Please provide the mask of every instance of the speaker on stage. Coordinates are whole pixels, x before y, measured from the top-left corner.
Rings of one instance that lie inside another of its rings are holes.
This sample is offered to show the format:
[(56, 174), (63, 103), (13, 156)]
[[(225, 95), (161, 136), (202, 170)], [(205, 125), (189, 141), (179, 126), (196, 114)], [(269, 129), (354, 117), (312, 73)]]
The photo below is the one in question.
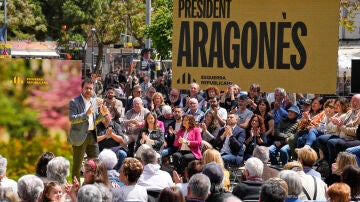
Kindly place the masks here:
[(352, 62), (351, 73), (351, 93), (360, 93), (360, 60), (354, 60), (353, 58)]

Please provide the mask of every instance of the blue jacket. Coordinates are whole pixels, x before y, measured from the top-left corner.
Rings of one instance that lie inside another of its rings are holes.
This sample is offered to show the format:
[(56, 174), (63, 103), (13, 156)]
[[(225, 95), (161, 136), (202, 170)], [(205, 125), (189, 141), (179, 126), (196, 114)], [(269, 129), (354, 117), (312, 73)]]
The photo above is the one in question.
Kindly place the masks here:
[[(232, 154), (238, 156), (243, 156), (245, 147), (244, 148), (244, 143), (246, 135), (245, 130), (236, 125), (233, 129), (232, 133), (234, 134), (230, 137), (229, 145)], [(225, 137), (224, 140), (221, 140), (221, 136), (224, 132), (225, 130), (224, 126), (219, 132), (214, 142), (214, 147), (216, 148), (220, 151), (222, 148), (225, 141)]]

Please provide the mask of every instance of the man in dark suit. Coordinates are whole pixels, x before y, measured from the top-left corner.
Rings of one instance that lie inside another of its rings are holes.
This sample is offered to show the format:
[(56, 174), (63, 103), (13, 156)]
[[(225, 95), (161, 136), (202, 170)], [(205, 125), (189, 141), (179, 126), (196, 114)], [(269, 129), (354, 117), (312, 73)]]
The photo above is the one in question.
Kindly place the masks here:
[(81, 94), (77, 97), (71, 100), (69, 104), (69, 117), (71, 124), (70, 133), (68, 137), (68, 142), (72, 144), (73, 150), (73, 177), (77, 176), (77, 179), (80, 179), (80, 171), (85, 152), (89, 158), (96, 158), (99, 153), (99, 149), (97, 141), (96, 126), (96, 121), (100, 120), (103, 117), (108, 115), (109, 113), (105, 105), (100, 106), (100, 109), (97, 105), (96, 99), (92, 97), (94, 93), (94, 84), (91, 79), (86, 78), (82, 83), (82, 87)]
[(229, 169), (230, 166), (240, 166), (243, 160), (244, 149), (243, 147), (246, 135), (245, 130), (241, 128), (237, 125), (238, 117), (235, 113), (229, 113), (227, 117), (227, 122), (225, 126), (219, 131), (219, 133), (214, 142), (214, 147), (219, 150), (223, 160), (226, 169)]

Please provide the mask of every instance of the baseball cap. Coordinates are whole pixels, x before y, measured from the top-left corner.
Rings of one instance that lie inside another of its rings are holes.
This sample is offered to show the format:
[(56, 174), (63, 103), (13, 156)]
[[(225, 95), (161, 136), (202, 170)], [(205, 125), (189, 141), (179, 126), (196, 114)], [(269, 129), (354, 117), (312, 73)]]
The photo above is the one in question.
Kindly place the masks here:
[(213, 162), (209, 162), (211, 163), (206, 164), (203, 169), (202, 173), (209, 177), (211, 183), (215, 184), (219, 184), (223, 181), (224, 177), (224, 174), (222, 166), (220, 164)]
[(292, 111), (298, 114), (300, 114), (300, 111), (298, 107), (299, 106), (293, 105), (288, 109), (288, 111)]

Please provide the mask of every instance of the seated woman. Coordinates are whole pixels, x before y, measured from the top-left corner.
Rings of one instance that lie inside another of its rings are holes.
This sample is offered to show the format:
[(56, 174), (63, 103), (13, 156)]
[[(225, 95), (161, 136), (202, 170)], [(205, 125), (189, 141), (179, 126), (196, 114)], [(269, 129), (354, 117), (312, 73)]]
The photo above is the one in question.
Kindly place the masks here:
[(326, 193), (327, 185), (319, 178), (309, 175), (306, 174), (303, 170), (302, 164), (300, 162), (296, 161), (292, 161), (285, 164), (283, 169), (286, 170), (292, 170), (297, 172), (300, 176), (303, 188), (303, 191), (299, 194), (298, 198), (302, 200), (311, 200), (326, 201)]
[(210, 85), (205, 88), (205, 93), (204, 97), (206, 101), (203, 102), (202, 111), (205, 112), (209, 109), (210, 109), (210, 103), (208, 102), (211, 97), (216, 96), (220, 97), (220, 91), (218, 87), (213, 85)]
[(285, 181), (287, 183), (288, 187), (288, 196), (285, 202), (302, 202), (301, 198), (300, 200), (299, 197), (300, 193), (302, 193), (302, 183), (301, 178), (299, 174), (292, 170), (283, 170), (279, 173), (279, 177)]
[[(123, 183), (119, 181), (119, 171), (114, 169), (118, 161), (115, 152), (109, 149), (103, 149), (100, 153), (98, 158), (104, 163), (107, 169), (107, 172), (109, 180), (111, 184), (111, 187), (114, 188), (118, 187), (123, 186)], [(119, 165), (120, 167), (122, 166), (120, 165)]]
[(202, 158), (201, 148), (202, 142), (201, 132), (200, 128), (196, 127), (196, 122), (193, 115), (185, 115), (183, 118), (181, 127), (177, 134), (176, 138), (174, 142), (174, 146), (178, 148), (178, 152), (173, 154), (174, 166), (178, 173), (183, 175), (185, 168), (189, 162), (193, 160)]
[(318, 137), (317, 140), (318, 145), (320, 150), (320, 154), (323, 154), (323, 158), (321, 155), (320, 158), (324, 161), (329, 162), (329, 150), (327, 146), (327, 142), (331, 139), (340, 138), (339, 135), (339, 130), (338, 132), (337, 127), (332, 121), (332, 119), (337, 118), (343, 119), (348, 111), (349, 111), (349, 103), (347, 99), (345, 98), (338, 98), (335, 102), (334, 109), (336, 113), (330, 120), (330, 121), (326, 126), (326, 130), (325, 134)]
[(341, 182), (341, 175), (345, 166), (350, 165), (357, 166), (357, 162), (355, 156), (352, 154), (345, 152), (340, 152), (337, 157), (335, 164), (334, 162), (331, 168), (332, 168), (332, 174), (326, 177), (325, 179), (325, 183), (329, 186), (337, 182)]
[(262, 99), (257, 103), (257, 107), (254, 113), (255, 114), (259, 115), (264, 119), (266, 140), (266, 145), (269, 146), (273, 144), (274, 138), (274, 118), (272, 114), (270, 113), (271, 111), (270, 105), (268, 101), (266, 99)]
[(327, 132), (327, 127), (329, 130), (329, 132), (334, 132), (333, 125), (331, 121), (331, 119), (335, 114), (335, 108), (334, 110), (335, 100), (333, 99), (328, 99), (324, 104), (324, 110), (323, 110), (325, 115), (318, 127), (314, 127), (309, 130), (309, 133), (305, 134), (301, 137), (299, 137), (298, 142), (298, 146), (304, 144), (314, 148), (318, 147), (316, 140), (316, 138), (322, 135)]
[(348, 184), (351, 188), (351, 201), (360, 201), (360, 168), (353, 165), (347, 165), (349, 166), (345, 166), (341, 175), (342, 182)]
[(47, 177), (48, 181), (55, 181), (63, 185), (65, 185), (67, 182), (66, 178), (69, 176), (70, 172), (70, 161), (65, 158), (61, 156), (58, 156), (49, 161), (47, 165)]
[(158, 126), (157, 121), (157, 117), (156, 113), (152, 112), (147, 113), (144, 118), (145, 119), (145, 123), (143, 128), (141, 129), (137, 140), (136, 145), (135, 151), (136, 151), (135, 157), (139, 158), (140, 159), (141, 158), (141, 154), (144, 149), (151, 147), (159, 154), (160, 154), (164, 144), (164, 136), (162, 131)]
[(42, 198), (41, 201), (44, 202), (58, 202), (65, 201), (66, 199), (66, 194), (63, 193), (61, 184), (58, 182), (53, 181), (45, 184), (44, 190), (42, 194)]
[(289, 145), (294, 159), (298, 159), (295, 152), (295, 148), (299, 148), (304, 146), (303, 140), (302, 136), (306, 135), (309, 133), (310, 129), (318, 127), (320, 123), (323, 119), (325, 115), (323, 111), (323, 99), (320, 97), (316, 97), (312, 100), (311, 104), (311, 108), (309, 112), (303, 112), (302, 115), (301, 119), (298, 124), (298, 130), (293, 138), (289, 139)]
[(126, 158), (123, 163), (120, 169), (120, 178), (119, 176), (120, 181), (124, 183), (124, 186), (112, 190), (114, 194), (113, 201), (148, 201), (148, 197), (146, 188), (139, 185), (137, 185), (137, 181), (141, 175), (143, 171), (143, 167), (142, 163), (138, 160), (134, 158)]
[[(77, 178), (75, 176), (73, 181), (74, 185), (68, 184), (66, 184), (65, 188), (67, 195), (68, 193), (72, 201), (80, 201), (75, 198), (79, 197), (80, 191), (85, 187), (90, 185), (95, 187), (99, 190), (100, 196), (98, 197), (102, 198), (102, 201), (112, 201), (113, 194), (110, 191), (110, 183), (108, 178), (107, 169), (105, 165), (101, 160), (97, 159), (90, 159), (83, 162), (83, 170), (84, 182), (82, 188)], [(82, 201), (91, 201), (89, 200), (79, 200)], [(96, 199), (95, 201), (101, 201), (101, 200)], [(95, 200), (90, 200), (93, 201)]]
[(244, 144), (246, 145), (246, 148), (244, 154), (244, 160), (245, 160), (251, 157), (254, 149), (257, 145), (262, 146), (266, 144), (265, 126), (263, 118), (260, 115), (254, 114), (251, 118), (249, 122), (250, 123), (248, 127), (246, 129), (246, 136)]
[(254, 83), (250, 85), (248, 94), (249, 98), (248, 103), (249, 101), (248, 109), (252, 111), (255, 111), (257, 108), (259, 101), (262, 99), (261, 94), (261, 88), (259, 84), (255, 83)]
[(303, 168), (303, 170), (306, 174), (320, 178), (321, 178), (321, 174), (312, 168), (315, 162), (317, 161), (318, 157), (316, 151), (310, 147), (303, 147), (303, 148), (296, 150), (298, 158), (297, 160), (302, 164)]
[(35, 175), (39, 177), (43, 180), (44, 183), (46, 183), (48, 182), (47, 177), (47, 166), (48, 162), (54, 158), (55, 158), (55, 155), (51, 152), (46, 152), (42, 153), (37, 162), (36, 167), (36, 173)]
[(218, 134), (220, 129), (220, 126), (215, 116), (214, 111), (211, 110), (206, 113), (205, 118), (203, 123), (201, 123), (202, 135), (203, 141), (205, 141), (208, 143), (213, 144), (213, 142)]
[(214, 162), (219, 164), (222, 166), (224, 173), (224, 178), (223, 182), (224, 188), (227, 192), (228, 191), (230, 190), (230, 174), (228, 170), (224, 168), (224, 163), (220, 154), (216, 149), (208, 149), (203, 153), (202, 164), (205, 165), (211, 162)]
[(161, 116), (162, 114), (162, 108), (165, 104), (163, 95), (161, 93), (157, 92), (155, 93), (154, 93), (152, 97), (152, 101), (150, 105), (150, 110), (151, 112), (155, 112), (157, 116)]
[(108, 176), (107, 171), (106, 165), (99, 159), (90, 159), (86, 161), (85, 161), (83, 166), (84, 170), (84, 184), (89, 184), (100, 183), (108, 187), (110, 187), (110, 184)]

